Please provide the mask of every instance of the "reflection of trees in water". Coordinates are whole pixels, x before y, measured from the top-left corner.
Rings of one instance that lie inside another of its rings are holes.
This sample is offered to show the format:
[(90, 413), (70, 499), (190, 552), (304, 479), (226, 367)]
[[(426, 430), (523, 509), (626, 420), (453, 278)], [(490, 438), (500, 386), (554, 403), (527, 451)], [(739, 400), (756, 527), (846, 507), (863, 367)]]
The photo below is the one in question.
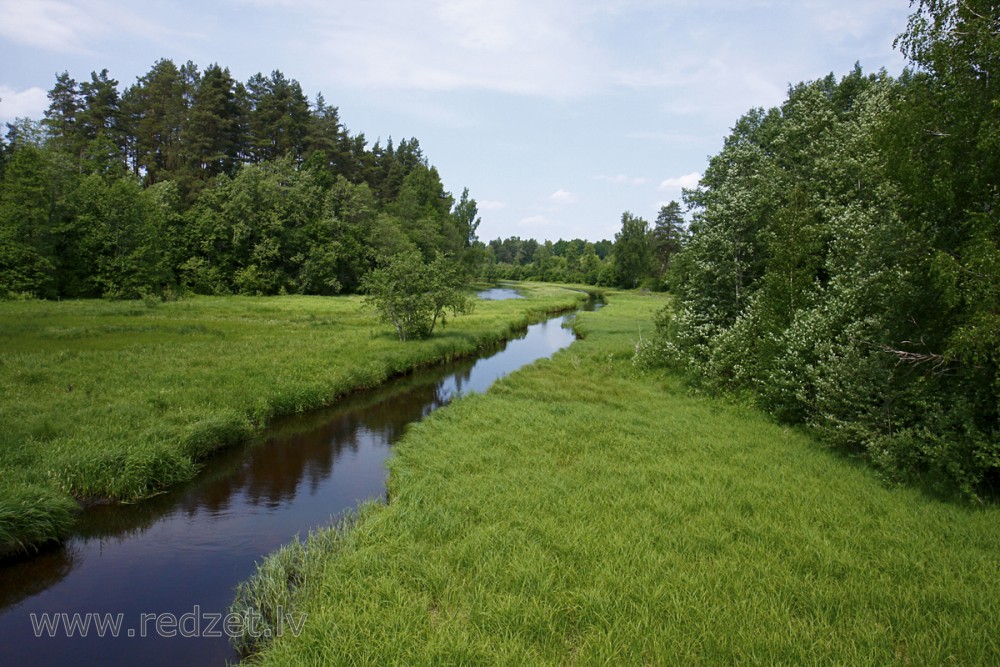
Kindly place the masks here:
[(128, 539), (146, 530), (166, 515), (180, 513), (192, 517), (200, 511), (218, 513), (228, 511), (235, 495), (242, 493), (249, 504), (273, 506), (294, 497), (301, 483), (305, 482), (313, 492), (329, 477), (337, 460), (346, 453), (361, 454), (366, 445), (383, 446), (393, 443), (401, 436), (408, 424), (421, 418), (452, 399), (455, 393), (447, 387), (450, 378), (460, 390), (469, 378), (473, 361), (451, 363), (402, 377), (378, 389), (346, 397), (334, 407), (282, 419), (256, 443), (223, 451), (207, 461), (196, 480), (173, 491), (130, 505), (108, 505), (89, 508), (82, 517), (75, 531), (80, 537)]
[(71, 572), (78, 563), (79, 552), (71, 543), (65, 546), (57, 546), (30, 557), (3, 561), (0, 565), (0, 610), (5, 610), (18, 604), (27, 598), (42, 592), (58, 582)]
[(217, 495), (213, 493), (203, 498), (203, 506), (212, 507), (213, 502), (220, 502), (241, 491), (251, 504), (278, 504), (293, 497), (302, 483), (306, 483), (313, 492), (329, 477), (337, 461), (347, 453), (363, 456), (369, 451), (391, 445), (403, 434), (407, 426), (449, 401), (453, 393), (445, 390), (443, 379), (454, 375), (459, 387), (468, 377), (472, 365), (467, 363), (447, 374), (439, 371), (412, 376), (394, 384), (391, 389), (353, 400), (350, 405), (324, 415), (322, 424), (304, 430), (283, 433), (252, 449), (240, 471), (220, 484)]

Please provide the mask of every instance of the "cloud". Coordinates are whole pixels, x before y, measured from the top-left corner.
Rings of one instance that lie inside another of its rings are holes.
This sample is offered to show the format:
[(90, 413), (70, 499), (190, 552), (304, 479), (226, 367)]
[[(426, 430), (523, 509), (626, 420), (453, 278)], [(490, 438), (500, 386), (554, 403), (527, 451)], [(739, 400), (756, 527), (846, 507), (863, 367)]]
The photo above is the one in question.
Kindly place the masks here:
[(90, 54), (103, 53), (111, 40), (132, 40), (163, 45), (178, 37), (200, 37), (195, 33), (173, 29), (166, 24), (167, 20), (190, 19), (186, 26), (194, 25), (195, 16), (185, 16), (183, 7), (165, 17), (157, 14), (142, 3), (134, 3), (132, 7), (116, 0), (79, 0), (72, 2), (57, 0), (0, 0), (0, 37), (17, 44), (62, 54)]
[(691, 188), (696, 187), (702, 178), (702, 174), (698, 172), (693, 172), (678, 177), (665, 179), (659, 186), (658, 190), (663, 191), (676, 189)]
[(611, 77), (603, 48), (589, 38), (597, 21), (595, 14), (607, 13), (598, 2), (577, 3), (572, 0), (436, 0), (422, 4), (404, 0), (341, 0), (334, 3), (310, 0), (294, 3), (283, 0), (244, 0), (235, 4), (253, 9), (280, 8), (284, 16), (295, 12), (307, 35), (281, 46), (308, 55), (341, 85), (380, 89), (390, 88), (434, 91), (481, 90), (522, 95), (573, 97), (602, 89)]
[(17, 91), (7, 86), (0, 85), (0, 123), (11, 122), (18, 117), (40, 118), (49, 103), (46, 91), (38, 87), (34, 87), (21, 91)]
[(101, 24), (85, 9), (66, 2), (54, 0), (0, 0), (0, 13), (3, 17), (0, 27), (0, 36), (20, 44), (63, 53), (85, 52), (84, 43), (88, 38), (103, 32)]
[(564, 189), (559, 189), (548, 197), (549, 202), (556, 205), (568, 205), (577, 203), (579, 200), (579, 196)]
[(507, 205), (505, 202), (493, 200), (483, 200), (481, 201), (477, 200), (477, 206), (480, 211), (495, 211), (504, 209)]

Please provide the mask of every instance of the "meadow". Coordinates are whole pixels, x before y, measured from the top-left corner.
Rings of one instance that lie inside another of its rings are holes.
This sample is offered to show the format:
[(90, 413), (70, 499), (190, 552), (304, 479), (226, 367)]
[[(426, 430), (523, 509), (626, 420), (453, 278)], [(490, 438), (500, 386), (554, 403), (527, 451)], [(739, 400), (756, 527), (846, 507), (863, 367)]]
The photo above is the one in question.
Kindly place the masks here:
[(635, 366), (633, 351), (663, 299), (631, 293), (611, 293), (603, 310), (578, 315), (576, 326), (584, 338), (563, 352), (502, 379), (487, 394), (465, 397), (414, 426), (396, 447), (391, 463), (390, 503), (368, 505), (344, 525), (319, 530), (272, 555), (238, 591), (233, 611), (258, 610), (279, 629), (278, 613), (307, 614), (302, 634), (259, 644), (246, 638), (253, 665), (340, 664), (688, 664), (910, 664), (1000, 664), (1000, 510), (942, 501), (913, 487), (887, 485), (867, 466), (823, 446), (807, 432), (778, 425), (751, 408), (692, 393), (676, 376)]
[(380, 324), (359, 297), (196, 297), (173, 302), (127, 301), (0, 302), (0, 537), (0, 555), (66, 535), (81, 503), (137, 501), (194, 477), (200, 462), (218, 448), (247, 440), (277, 416), (325, 406), (347, 393), (380, 384), (390, 377), (442, 359), (468, 355), (511, 334), (542, 313), (574, 308), (587, 295), (551, 286), (524, 285), (525, 299), (477, 302), (474, 312), (454, 319), (429, 339), (401, 343), (388, 325)]

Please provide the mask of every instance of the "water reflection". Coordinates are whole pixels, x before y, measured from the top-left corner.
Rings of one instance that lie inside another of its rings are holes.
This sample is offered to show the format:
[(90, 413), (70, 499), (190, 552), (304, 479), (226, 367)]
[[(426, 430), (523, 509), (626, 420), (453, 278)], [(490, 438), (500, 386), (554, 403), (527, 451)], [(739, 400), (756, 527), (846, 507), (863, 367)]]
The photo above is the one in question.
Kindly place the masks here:
[[(152, 665), (219, 664), (234, 657), (225, 638), (158, 638), (153, 627), (139, 628), (142, 614), (190, 614), (197, 604), (201, 612), (223, 613), (232, 599), (235, 584), (251, 575), (255, 560), (315, 526), (324, 525), (365, 500), (385, 497), (385, 462), (391, 447), (408, 425), (464, 393), (483, 391), (499, 377), (569, 345), (575, 339), (560, 317), (529, 327), (525, 337), (513, 340), (495, 354), (475, 361), (457, 362), (404, 377), (379, 390), (343, 400), (333, 409), (279, 421), (260, 442), (227, 451), (214, 458), (194, 483), (136, 505), (97, 507), (86, 512), (75, 535), (63, 546), (28, 560), (0, 565), (0, 664)], [(123, 614), (123, 629), (120, 637), (34, 637), (30, 613)]]
[(518, 299), (525, 298), (514, 289), (509, 287), (495, 287), (477, 292), (477, 298), (485, 300), (499, 300)]

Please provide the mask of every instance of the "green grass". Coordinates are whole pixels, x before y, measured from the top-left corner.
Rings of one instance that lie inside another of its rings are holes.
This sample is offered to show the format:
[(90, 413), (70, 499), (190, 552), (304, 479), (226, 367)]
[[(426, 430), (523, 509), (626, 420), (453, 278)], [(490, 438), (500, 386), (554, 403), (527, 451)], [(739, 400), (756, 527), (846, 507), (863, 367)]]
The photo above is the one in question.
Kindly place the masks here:
[(866, 467), (825, 449), (807, 434), (775, 424), (751, 409), (689, 394), (675, 377), (636, 370), (631, 360), (636, 340), (650, 331), (659, 297), (612, 293), (607, 308), (577, 318), (585, 340), (498, 383), (487, 395), (465, 397), (413, 427), (397, 446), (391, 464), (391, 503), (366, 506), (347, 529), (323, 530), (265, 560), (255, 578), (240, 589), (234, 610), (283, 608), (285, 613), (308, 614), (302, 636), (283, 635), (252, 658), (265, 665), (390, 664), (701, 664), (986, 665), (1000, 662), (1000, 511), (940, 502), (910, 487), (887, 487)]
[(134, 501), (193, 477), (199, 461), (217, 449), (246, 439), (276, 416), (324, 406), (347, 392), (380, 384), (389, 377), (444, 358), (466, 355), (507, 335), (542, 312), (571, 308), (583, 295), (551, 286), (525, 285), (526, 299), (478, 303), (474, 313), (454, 319), (428, 340), (400, 343), (389, 327), (378, 323), (357, 297), (201, 297), (149, 307), (142, 302), (1, 302), (0, 312), (0, 554), (65, 534), (74, 521), (72, 499)]

